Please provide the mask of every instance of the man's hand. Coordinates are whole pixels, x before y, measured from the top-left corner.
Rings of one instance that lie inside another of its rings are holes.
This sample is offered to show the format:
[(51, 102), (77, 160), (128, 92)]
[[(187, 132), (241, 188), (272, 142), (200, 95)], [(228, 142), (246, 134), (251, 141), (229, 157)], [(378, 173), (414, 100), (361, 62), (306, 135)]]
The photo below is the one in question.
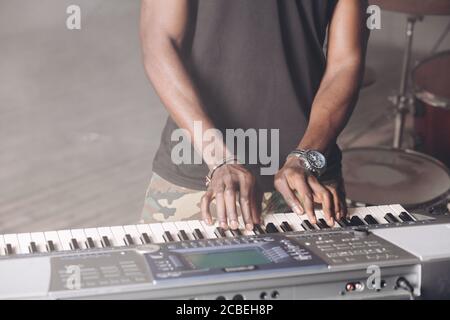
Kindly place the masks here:
[(209, 224), (212, 224), (212, 218), (210, 210), (211, 203), (215, 198), (216, 204), (217, 217), (219, 221), (219, 226), (225, 229), (229, 227), (232, 229), (238, 229), (239, 227), (237, 206), (235, 205), (239, 202), (246, 229), (252, 231), (254, 224), (260, 223), (260, 209), (257, 203), (257, 196), (255, 186), (255, 178), (250, 172), (241, 165), (237, 164), (226, 164), (215, 171), (207, 191), (201, 199), (201, 211), (204, 221)]
[(342, 181), (336, 181), (332, 183), (323, 184), (315, 177), (307, 172), (296, 157), (292, 157), (287, 160), (285, 164), (275, 176), (275, 187), (281, 194), (287, 203), (295, 213), (301, 215), (306, 213), (313, 224), (317, 222), (314, 211), (314, 202), (322, 204), (324, 214), (328, 225), (333, 227), (335, 222), (346, 216), (345, 194), (343, 190)]

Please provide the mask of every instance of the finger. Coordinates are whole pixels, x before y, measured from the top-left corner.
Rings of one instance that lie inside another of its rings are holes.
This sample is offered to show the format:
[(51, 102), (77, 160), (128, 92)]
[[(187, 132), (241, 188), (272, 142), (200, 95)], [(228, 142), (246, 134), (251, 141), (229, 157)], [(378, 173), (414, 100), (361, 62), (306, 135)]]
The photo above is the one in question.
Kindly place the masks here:
[(213, 194), (211, 191), (208, 191), (202, 196), (201, 201), (201, 206), (200, 204), (201, 210), (201, 215), (203, 220), (209, 225), (213, 224), (212, 223), (212, 218), (210, 210), (210, 205), (212, 200)]
[(220, 192), (217, 192), (215, 197), (216, 199), (216, 205), (217, 215), (219, 223), (219, 226), (224, 229), (228, 229), (226, 210), (225, 205), (224, 194), (222, 190), (218, 191)]
[(341, 202), (339, 198), (338, 193), (335, 186), (327, 186), (328, 191), (331, 193), (334, 208), (334, 212), (336, 220), (337, 221), (339, 221), (342, 217), (342, 213)]
[(227, 180), (225, 180), (225, 200), (226, 214), (229, 222), (228, 226), (229, 225), (233, 230), (238, 229), (239, 225), (237, 216), (236, 201), (236, 192), (234, 188), (233, 183), (231, 179)]
[(262, 202), (262, 195), (255, 189), (253, 189), (253, 193), (251, 195), (251, 212), (252, 220), (254, 224), (260, 224), (261, 222), (261, 214), (262, 210), (261, 206)]
[(312, 223), (318, 223), (315, 215), (314, 208), (313, 193), (304, 176), (297, 175), (292, 177), (288, 181), (293, 189), (294, 188), (301, 200), (303, 204), (303, 208)]
[(335, 220), (335, 215), (332, 196), (329, 190), (318, 181), (317, 178), (310, 176), (308, 178), (308, 182), (312, 190), (317, 197), (320, 201), (327, 223), (330, 227), (334, 226)]
[(295, 195), (292, 191), (288, 183), (285, 178), (277, 178), (275, 182), (275, 187), (279, 193), (283, 196), (284, 199), (289, 206), (296, 214), (300, 215), (304, 213), (302, 209), (302, 205), (301, 204)]
[(246, 229), (250, 231), (253, 230), (253, 224), (251, 210), (251, 199), (253, 191), (253, 188), (251, 179), (244, 176), (240, 178), (240, 184), (239, 201), (245, 226)]

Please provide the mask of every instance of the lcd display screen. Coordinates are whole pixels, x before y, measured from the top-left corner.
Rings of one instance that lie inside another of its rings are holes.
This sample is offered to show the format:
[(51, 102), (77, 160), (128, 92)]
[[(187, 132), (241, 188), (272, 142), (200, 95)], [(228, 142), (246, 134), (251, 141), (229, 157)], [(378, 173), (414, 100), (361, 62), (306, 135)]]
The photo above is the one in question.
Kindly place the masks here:
[(247, 250), (229, 251), (201, 252), (185, 254), (184, 256), (196, 269), (210, 269), (225, 268), (238, 267), (252, 265), (258, 265), (270, 263), (271, 261), (266, 257), (257, 249), (245, 249)]

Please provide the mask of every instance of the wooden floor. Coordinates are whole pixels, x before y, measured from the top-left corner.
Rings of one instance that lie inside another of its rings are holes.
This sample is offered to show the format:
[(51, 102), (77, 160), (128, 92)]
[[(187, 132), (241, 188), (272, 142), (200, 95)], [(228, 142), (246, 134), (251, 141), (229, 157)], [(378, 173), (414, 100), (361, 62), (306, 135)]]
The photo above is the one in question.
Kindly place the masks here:
[[(0, 31), (0, 42), (2, 46), (0, 53), (0, 98), (0, 233), (49, 230), (73, 227), (83, 227), (134, 223), (138, 220), (151, 170), (151, 161), (159, 141), (159, 136), (166, 114), (147, 82), (141, 65), (138, 36), (138, 7), (135, 2), (115, 1), (121, 8), (120, 19), (111, 12), (96, 10), (87, 18), (81, 31), (71, 32), (60, 26), (48, 25), (26, 25), (19, 31), (14, 31), (14, 25)], [(360, 101), (351, 122), (340, 140), (342, 147), (389, 144), (392, 136), (392, 121), (383, 116), (389, 108), (387, 97), (397, 86), (401, 52), (371, 46), (368, 63), (376, 70), (378, 79), (376, 84), (362, 92)], [(12, 22), (20, 18), (6, 6), (0, 13), (0, 18), (8, 16)], [(362, 135), (362, 130), (366, 130), (368, 123), (381, 116), (381, 121), (366, 135)]]

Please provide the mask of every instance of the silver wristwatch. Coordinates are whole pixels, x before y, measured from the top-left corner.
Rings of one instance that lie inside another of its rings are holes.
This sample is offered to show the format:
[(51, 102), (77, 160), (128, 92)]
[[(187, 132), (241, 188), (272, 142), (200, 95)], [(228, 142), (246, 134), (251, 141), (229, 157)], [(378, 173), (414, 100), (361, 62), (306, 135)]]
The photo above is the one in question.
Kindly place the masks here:
[(293, 156), (299, 159), (306, 170), (317, 176), (319, 176), (324, 173), (327, 167), (327, 163), (326, 159), (324, 155), (318, 151), (312, 150), (295, 150), (289, 154), (288, 158)]

